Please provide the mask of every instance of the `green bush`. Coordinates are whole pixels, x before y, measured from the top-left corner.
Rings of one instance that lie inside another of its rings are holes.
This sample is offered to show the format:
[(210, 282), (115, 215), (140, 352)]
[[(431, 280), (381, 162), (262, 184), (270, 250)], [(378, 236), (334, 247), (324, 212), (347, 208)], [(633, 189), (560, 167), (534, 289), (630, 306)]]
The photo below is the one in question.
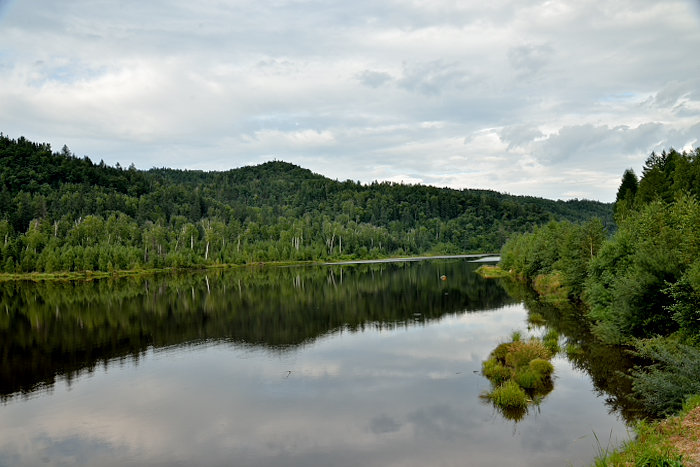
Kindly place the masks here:
[(554, 330), (552, 329), (547, 332), (543, 338), (543, 343), (549, 352), (553, 355), (557, 354), (560, 350), (559, 343), (559, 334)]
[(496, 386), (501, 384), (511, 378), (512, 374), (512, 370), (504, 366), (494, 358), (492, 358), (483, 362), (482, 367), (482, 374), (492, 382)]
[(700, 349), (680, 343), (671, 339), (659, 338), (636, 342), (636, 352), (641, 357), (655, 362), (647, 367), (636, 367), (632, 373), (633, 381), (633, 390), (635, 397), (641, 401), (647, 409), (658, 416), (666, 416), (678, 412), (689, 398), (700, 393)]
[(489, 397), (496, 406), (506, 409), (510, 409), (527, 408), (528, 397), (524, 390), (514, 381), (510, 380), (495, 388), (491, 393)]
[(531, 339), (528, 341), (520, 341), (514, 342), (510, 345), (508, 353), (506, 356), (505, 361), (507, 365), (517, 369), (519, 367), (528, 365), (530, 361), (536, 358), (541, 358), (548, 359), (552, 356), (550, 352), (539, 339)]
[(505, 363), (506, 355), (509, 353), (510, 343), (501, 343), (492, 351), (491, 355), (501, 363)]
[(517, 371), (513, 377), (513, 381), (514, 381), (522, 388), (526, 390), (534, 390), (540, 385), (541, 379), (540, 375), (538, 374), (529, 367), (525, 367)]
[(529, 369), (532, 371), (542, 380), (552, 375), (554, 371), (554, 368), (551, 362), (545, 359), (537, 358), (530, 361), (529, 365)]

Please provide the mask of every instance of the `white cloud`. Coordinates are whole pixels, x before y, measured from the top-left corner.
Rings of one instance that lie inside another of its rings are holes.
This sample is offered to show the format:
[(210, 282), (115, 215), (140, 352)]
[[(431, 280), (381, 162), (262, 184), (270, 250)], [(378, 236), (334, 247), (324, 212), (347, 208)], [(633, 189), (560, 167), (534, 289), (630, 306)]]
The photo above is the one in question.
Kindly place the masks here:
[(462, 2), (432, 1), (353, 2), (281, 1), (270, 2), (160, 1), (138, 3), (77, 1), (66, 4), (40, 0), (0, 6), (0, 130), (12, 137), (24, 136), (60, 147), (67, 143), (75, 152), (143, 168), (170, 165), (222, 170), (274, 158), (295, 162), (333, 178), (408, 180), (462, 187), (486, 188), (558, 198), (582, 195), (610, 202), (617, 188), (604, 186), (605, 180), (617, 180), (626, 167), (640, 168), (649, 151), (665, 147), (692, 147), (700, 138), (700, 83), (692, 57), (700, 44), (700, 9), (693, 0), (603, 2), (525, 1)]

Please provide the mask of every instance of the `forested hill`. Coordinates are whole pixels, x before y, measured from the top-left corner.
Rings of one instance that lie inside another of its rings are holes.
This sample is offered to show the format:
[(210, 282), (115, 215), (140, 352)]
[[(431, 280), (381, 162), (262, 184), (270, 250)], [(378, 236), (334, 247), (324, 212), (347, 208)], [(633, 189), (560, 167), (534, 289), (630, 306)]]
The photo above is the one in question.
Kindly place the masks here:
[(134, 168), (112, 167), (74, 156), (66, 146), (57, 154), (47, 145), (0, 135), (0, 269), (6, 272), (104, 270), (281, 260), (318, 260), (416, 254), (497, 251), (511, 233), (525, 231), (555, 218), (579, 222), (596, 216), (612, 224), (612, 205), (591, 201), (557, 201), (509, 195), (483, 190), (462, 190), (390, 183), (361, 184), (351, 181), (335, 181), (288, 163), (276, 161), (223, 172), (212, 172), (166, 169), (138, 170)]

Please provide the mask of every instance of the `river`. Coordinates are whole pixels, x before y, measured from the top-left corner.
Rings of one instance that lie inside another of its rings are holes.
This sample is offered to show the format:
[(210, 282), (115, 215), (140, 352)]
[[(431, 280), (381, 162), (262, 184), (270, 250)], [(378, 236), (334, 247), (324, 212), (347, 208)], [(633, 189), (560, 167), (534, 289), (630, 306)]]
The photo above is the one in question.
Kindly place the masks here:
[(554, 389), (520, 421), (509, 420), (479, 396), (491, 386), (480, 373), (481, 362), (515, 330), (539, 337), (548, 327), (534, 320), (521, 298), (512, 298), (497, 281), (486, 281), (473, 272), (478, 265), (464, 258), (414, 262), (292, 267), (260, 267), (84, 282), (9, 282), (0, 284), (0, 466), (127, 465), (272, 466), (371, 466), (590, 465), (598, 451), (630, 437), (623, 413), (581, 359), (570, 361), (564, 352), (555, 357)]

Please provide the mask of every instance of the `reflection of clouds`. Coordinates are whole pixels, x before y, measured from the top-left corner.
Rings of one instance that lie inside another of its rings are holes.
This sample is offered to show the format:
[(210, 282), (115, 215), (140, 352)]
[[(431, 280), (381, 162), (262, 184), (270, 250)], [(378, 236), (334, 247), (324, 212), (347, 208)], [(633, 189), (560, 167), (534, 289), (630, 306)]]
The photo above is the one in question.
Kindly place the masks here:
[[(513, 330), (524, 327), (526, 312), (520, 304), (493, 311), (449, 316), (426, 327), (338, 334), (281, 356), (227, 344), (194, 346), (162, 352), (147, 351), (137, 366), (130, 362), (75, 379), (70, 391), (58, 384), (51, 395), (26, 401), (13, 401), (0, 408), (0, 465), (43, 465), (43, 457), (52, 459), (53, 465), (123, 465), (128, 463), (178, 465), (366, 465), (432, 466), (438, 458), (445, 466), (517, 464), (524, 459), (532, 465), (560, 465), (570, 451), (575, 459), (589, 459), (596, 451), (581, 443), (573, 447), (567, 441), (580, 435), (581, 430), (610, 421), (604, 409), (584, 415), (585, 425), (572, 427), (570, 400), (586, 400), (581, 412), (596, 401), (580, 396), (591, 391), (589, 381), (579, 378), (569, 381), (572, 372), (558, 370), (566, 361), (557, 362), (558, 386), (566, 387), (565, 400), (557, 400), (557, 388), (543, 403), (541, 413), (520, 423), (515, 434), (511, 425), (479, 401), (478, 394), (489, 382), (473, 372), (492, 348)], [(547, 452), (534, 450), (526, 432), (547, 438)]]
[(474, 428), (473, 423), (469, 423), (452, 407), (445, 405), (437, 405), (420, 409), (408, 415), (408, 420), (415, 425), (418, 436), (427, 436), (441, 441), (450, 440), (461, 438), (468, 432)]
[(370, 429), (373, 433), (378, 434), (391, 433), (396, 432), (400, 429), (401, 425), (394, 419), (384, 414), (378, 416), (373, 418), (370, 422)]

